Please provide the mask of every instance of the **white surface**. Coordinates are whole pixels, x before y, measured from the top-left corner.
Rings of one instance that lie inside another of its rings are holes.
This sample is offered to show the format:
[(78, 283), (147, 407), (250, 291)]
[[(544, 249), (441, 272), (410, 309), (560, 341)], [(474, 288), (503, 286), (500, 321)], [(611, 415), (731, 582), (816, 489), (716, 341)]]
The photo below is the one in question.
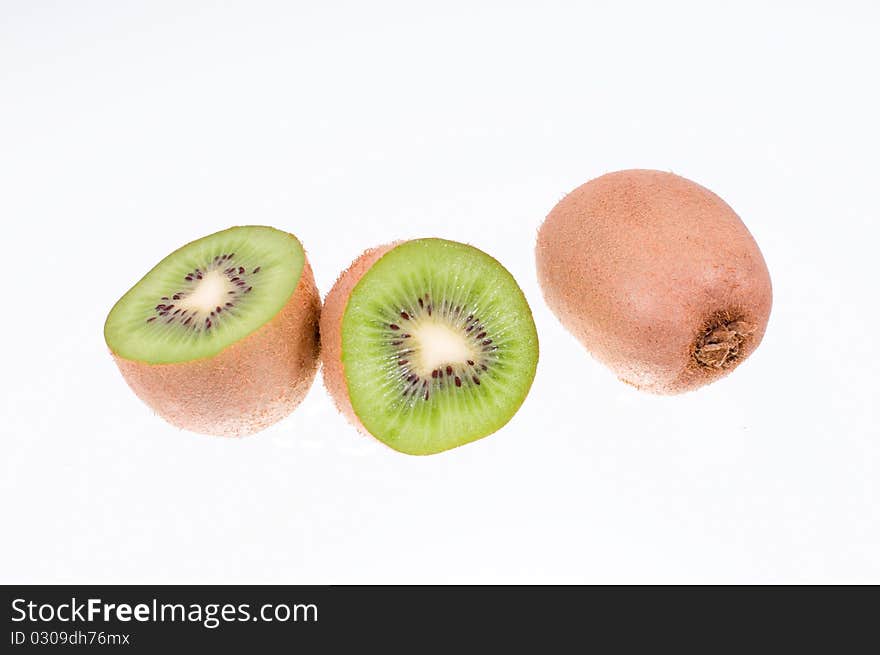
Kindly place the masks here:
[[(402, 3), (3, 2), (0, 6), (0, 204), (3, 278), (0, 473), (0, 582), (829, 582), (880, 581), (880, 431), (878, 427), (878, 199), (880, 11), (874, 2), (693, 4), (553, 3)], [(543, 348), (536, 381), (522, 410), (504, 430), (480, 442), (425, 459), (396, 454), (358, 434), (336, 413), (319, 379), (304, 404), (288, 419), (258, 436), (238, 441), (181, 433), (154, 416), (127, 388), (102, 343), (102, 323), (114, 301), (161, 257), (187, 241), (232, 224), (267, 223), (297, 233), (307, 248), (322, 294), (362, 249), (393, 239), (435, 235), (472, 243), (500, 259), (521, 283), (534, 312)], [(532, 249), (539, 221), (569, 189), (606, 171), (631, 167), (670, 169), (714, 189), (739, 212), (761, 245), (774, 281), (775, 305), (766, 339), (754, 356), (729, 378), (694, 394), (670, 398), (646, 396), (618, 382), (565, 332), (545, 306), (536, 282)]]

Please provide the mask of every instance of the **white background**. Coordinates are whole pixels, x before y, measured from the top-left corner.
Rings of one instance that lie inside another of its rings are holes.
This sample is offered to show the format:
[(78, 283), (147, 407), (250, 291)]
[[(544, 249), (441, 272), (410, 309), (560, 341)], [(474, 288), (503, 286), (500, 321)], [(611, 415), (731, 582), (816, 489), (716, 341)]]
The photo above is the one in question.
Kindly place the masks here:
[[(48, 2), (0, 0), (0, 208), (3, 284), (0, 374), (0, 582), (338, 583), (351, 582), (880, 582), (880, 429), (878, 425), (878, 198), (880, 15), (875, 2), (603, 3)], [(231, 225), (256, 223), (290, 230), (304, 241), (322, 293), (362, 249), (401, 237), (438, 236), (472, 243), (500, 259), (519, 280), (533, 308), (542, 346), (538, 375), (523, 408), (505, 429), (479, 442), (427, 459), (397, 454), (357, 433), (337, 414), (318, 377), (306, 401), (287, 420), (252, 438), (232, 440), (189, 434), (166, 425), (129, 391), (103, 344), (102, 322), (115, 300), (160, 258), (185, 242)], [(672, 170), (714, 189), (739, 212), (761, 246), (774, 280), (775, 304), (765, 342), (745, 365), (724, 381), (683, 397), (654, 397), (629, 389), (590, 357), (547, 310), (537, 285), (532, 248), (540, 220), (568, 190), (604, 172), (632, 166)]]

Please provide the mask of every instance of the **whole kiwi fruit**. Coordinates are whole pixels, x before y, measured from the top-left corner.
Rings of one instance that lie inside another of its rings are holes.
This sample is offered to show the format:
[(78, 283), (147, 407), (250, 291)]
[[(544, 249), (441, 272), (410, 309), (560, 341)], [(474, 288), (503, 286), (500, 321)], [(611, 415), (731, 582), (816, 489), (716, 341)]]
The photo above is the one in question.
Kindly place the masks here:
[(769, 272), (757, 243), (736, 213), (716, 194), (688, 179), (666, 172), (651, 170), (625, 170), (601, 176), (578, 187), (555, 206), (539, 229), (536, 250), (537, 273), (546, 301), (563, 325), (596, 357), (625, 382), (652, 393), (673, 394), (693, 390), (727, 375), (750, 355), (762, 340), (771, 310), (772, 294)]

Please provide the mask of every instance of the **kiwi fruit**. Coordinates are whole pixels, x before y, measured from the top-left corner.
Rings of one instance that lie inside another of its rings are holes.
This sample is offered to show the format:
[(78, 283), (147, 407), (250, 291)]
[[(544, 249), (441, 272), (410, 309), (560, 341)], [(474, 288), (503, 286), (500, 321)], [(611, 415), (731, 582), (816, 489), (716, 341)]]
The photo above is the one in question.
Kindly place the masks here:
[(341, 275), (325, 299), (321, 322), (322, 356), (325, 383), (339, 410), (358, 428), (398, 451), (418, 456), (437, 453), (487, 436), (506, 424), (524, 401), (533, 380), (538, 358), (538, 338), (528, 303), (512, 275), (496, 260), (473, 246), (433, 237), (389, 244), (366, 251)]
[(740, 218), (721, 198), (698, 184), (672, 173), (650, 170), (626, 170), (605, 175), (576, 188), (555, 206), (539, 229), (536, 251), (538, 277), (547, 302), (560, 321), (590, 352), (626, 382), (652, 393), (669, 394), (684, 392), (712, 382), (730, 373), (756, 349), (764, 335), (772, 304), (771, 280), (760, 249)]
[(314, 380), (319, 359), (318, 325), (320, 313), (320, 300), (304, 249), (295, 236), (270, 227), (250, 226), (227, 229), (191, 242), (164, 258), (125, 294), (110, 311), (104, 327), (105, 340), (121, 373), (135, 393), (167, 421), (189, 431), (226, 436), (253, 434), (285, 417), (300, 403)]

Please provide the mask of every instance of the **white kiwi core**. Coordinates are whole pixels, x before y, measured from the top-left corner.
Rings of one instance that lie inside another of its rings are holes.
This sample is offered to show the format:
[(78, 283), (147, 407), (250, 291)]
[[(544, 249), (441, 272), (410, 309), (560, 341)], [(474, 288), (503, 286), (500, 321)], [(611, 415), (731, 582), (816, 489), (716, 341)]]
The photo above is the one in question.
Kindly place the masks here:
[(465, 336), (460, 329), (456, 329), (438, 320), (423, 320), (413, 329), (412, 336), (415, 343), (413, 367), (418, 374), (424, 376), (430, 376), (432, 371), (443, 368), (448, 365), (458, 365), (478, 358), (478, 354), (471, 345), (472, 341)]
[(191, 293), (182, 298), (177, 304), (184, 309), (193, 310), (208, 314), (218, 306), (222, 306), (226, 302), (228, 293), (233, 287), (228, 278), (216, 269), (204, 274), (203, 279), (198, 282)]

